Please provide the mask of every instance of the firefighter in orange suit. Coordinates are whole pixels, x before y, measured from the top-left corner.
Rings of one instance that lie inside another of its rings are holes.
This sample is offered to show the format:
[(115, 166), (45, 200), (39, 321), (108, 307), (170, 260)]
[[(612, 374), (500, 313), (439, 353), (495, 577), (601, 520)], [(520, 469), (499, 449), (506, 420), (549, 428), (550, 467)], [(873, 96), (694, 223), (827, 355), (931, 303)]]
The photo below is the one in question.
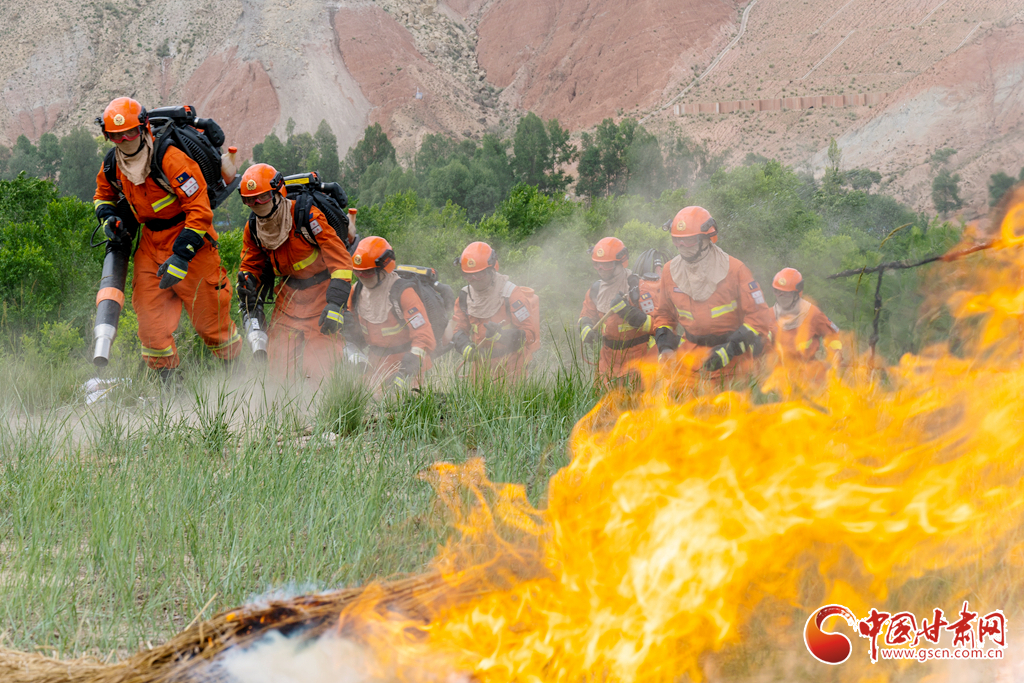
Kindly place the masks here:
[(390, 244), (383, 237), (371, 236), (362, 239), (353, 256), (353, 270), (358, 280), (352, 289), (349, 299), (349, 312), (344, 315), (344, 330), (347, 340), (366, 349), (368, 374), (386, 385), (411, 389), (418, 388), (426, 371), (431, 368), (431, 355), (436, 345), (435, 337), (424, 305), (411, 281), (403, 279), (395, 272), (396, 260)]
[[(710, 213), (701, 207), (691, 206), (680, 210), (670, 225), (672, 240), (679, 254), (664, 265), (661, 281), (661, 296), (655, 317), (655, 338), (661, 356), (678, 352), (697, 357), (703, 370), (713, 372), (728, 368), (727, 374), (734, 375), (739, 366), (748, 366), (751, 358), (759, 356), (773, 344), (774, 320), (760, 287), (747, 267), (717, 246), (717, 226)], [(682, 338), (676, 334), (676, 326), (682, 327)]]
[(598, 373), (602, 378), (615, 379), (628, 375), (631, 366), (641, 359), (655, 359), (657, 355), (653, 334), (653, 319), (660, 294), (660, 283), (656, 280), (642, 279), (628, 269), (628, 250), (622, 241), (614, 237), (604, 237), (591, 250), (591, 258), (600, 278), (589, 289), (585, 297), (579, 320), (581, 340), (586, 344), (599, 341), (601, 345), (599, 357)]
[(110, 243), (130, 249), (132, 237), (114, 209), (122, 193), (142, 227), (134, 261), (132, 303), (138, 319), (138, 334), (146, 364), (166, 379), (180, 363), (173, 337), (183, 305), (195, 329), (214, 356), (226, 361), (235, 360), (241, 349), (241, 337), (230, 316), (231, 286), (220, 260), (206, 184), (198, 164), (174, 146), (169, 146), (162, 162), (163, 175), (170, 181), (167, 187), (150, 174), (154, 143), (145, 108), (128, 97), (113, 99), (99, 120), (104, 136), (115, 145), (116, 179), (112, 185), (101, 168), (93, 205)]
[(839, 337), (839, 328), (815, 305), (802, 297), (804, 284), (802, 276), (796, 269), (787, 267), (778, 272), (772, 282), (776, 300), (773, 311), (777, 324), (777, 343), (783, 359), (806, 363), (815, 362), (818, 350), (825, 347), (835, 363), (841, 360), (842, 343)]
[(243, 201), (253, 211), (244, 229), (237, 289), (243, 310), (249, 315), (262, 316), (261, 293), (272, 287), (276, 276), (284, 276), (275, 292), (275, 305), (270, 326), (267, 352), (271, 368), (290, 375), (301, 365), (306, 378), (323, 379), (343, 356), (343, 341), (338, 334), (343, 324), (342, 311), (346, 308), (351, 287), (352, 257), (324, 214), (315, 206), (310, 206), (308, 216), (296, 216), (296, 202), (286, 197), (283, 175), (270, 165), (259, 163), (246, 170), (238, 187)]
[(467, 246), (455, 263), (460, 266), (467, 284), (459, 293), (453, 316), (453, 346), (477, 376), (484, 367), (489, 370), (484, 376), (497, 379), (517, 380), (526, 377), (533, 353), (540, 347), (540, 329), (539, 312), (536, 297), (531, 290), (512, 283), (507, 276), (498, 272), (499, 265), (496, 251), (485, 242), (473, 242)]

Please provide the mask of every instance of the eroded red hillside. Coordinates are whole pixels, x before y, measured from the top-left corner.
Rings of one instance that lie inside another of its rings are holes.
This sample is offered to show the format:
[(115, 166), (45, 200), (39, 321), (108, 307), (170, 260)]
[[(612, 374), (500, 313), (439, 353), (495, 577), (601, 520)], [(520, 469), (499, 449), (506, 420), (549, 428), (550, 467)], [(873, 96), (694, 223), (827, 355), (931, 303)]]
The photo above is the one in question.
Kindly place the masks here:
[(701, 68), (727, 43), (737, 24), (739, 3), (728, 0), (642, 0), (626, 3), (615, 0), (497, 0), (486, 9), (479, 25), (478, 58), (492, 84), (509, 90), (513, 105), (537, 112), (546, 118), (556, 117), (573, 128), (589, 127), (621, 110), (629, 111), (654, 106), (666, 96), (667, 89), (694, 78), (693, 67)]

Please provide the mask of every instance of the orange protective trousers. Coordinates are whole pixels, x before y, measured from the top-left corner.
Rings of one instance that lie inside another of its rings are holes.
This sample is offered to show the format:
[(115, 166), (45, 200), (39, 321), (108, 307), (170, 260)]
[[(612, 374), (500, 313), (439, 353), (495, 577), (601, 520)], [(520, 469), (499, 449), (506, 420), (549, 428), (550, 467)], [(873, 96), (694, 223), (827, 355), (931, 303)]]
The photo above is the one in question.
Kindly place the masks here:
[(168, 250), (161, 250), (158, 254), (145, 233), (134, 256), (132, 304), (138, 318), (138, 334), (142, 347), (142, 355), (151, 369), (175, 368), (181, 363), (173, 336), (178, 326), (183, 306), (198, 334), (215, 357), (227, 360), (237, 358), (241, 349), (241, 337), (230, 316), (232, 289), (220, 261), (218, 252), (209, 245), (202, 247), (191, 261), (185, 279), (168, 289), (160, 289), (157, 270), (170, 254)]
[(316, 382), (325, 379), (342, 359), (344, 338), (340, 335), (325, 335), (320, 331), (319, 318), (325, 304), (327, 290), (330, 280), (303, 290), (298, 290), (283, 283), (278, 285), (275, 297), (275, 304), (268, 330), (268, 359), (272, 370), (293, 378), (301, 366), (302, 375)]

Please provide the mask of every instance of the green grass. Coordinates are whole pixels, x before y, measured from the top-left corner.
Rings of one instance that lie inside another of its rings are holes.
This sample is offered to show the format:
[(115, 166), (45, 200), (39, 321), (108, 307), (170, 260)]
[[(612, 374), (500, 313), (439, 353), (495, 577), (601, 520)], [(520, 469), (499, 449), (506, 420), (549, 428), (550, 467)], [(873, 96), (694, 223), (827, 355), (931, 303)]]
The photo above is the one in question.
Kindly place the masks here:
[(315, 392), (276, 386), (263, 378), (229, 378), (201, 358), (190, 358), (178, 387), (167, 391), (129, 360), (121, 365), (133, 382), (114, 391), (109, 401), (86, 408), (77, 387), (91, 372), (80, 359), (39, 367), (10, 357), (0, 360), (0, 375), (15, 387), (1, 399), (7, 418), (0, 427), (0, 633), (6, 633), (3, 646), (68, 655), (122, 656), (175, 634), (195, 617), (249, 601), (269, 591), (301, 592), (357, 584), (375, 578), (423, 569), (447, 533), (443, 521), (432, 511), (430, 487), (415, 476), (435, 461), (483, 457), (493, 480), (523, 483), (535, 504), (543, 501), (549, 476), (566, 462), (565, 442), (573, 425), (597, 400), (593, 385), (570, 357), (561, 363), (549, 354), (549, 369), (517, 387), (455, 382), (451, 360), (442, 361), (423, 394), (376, 401), (343, 373)]

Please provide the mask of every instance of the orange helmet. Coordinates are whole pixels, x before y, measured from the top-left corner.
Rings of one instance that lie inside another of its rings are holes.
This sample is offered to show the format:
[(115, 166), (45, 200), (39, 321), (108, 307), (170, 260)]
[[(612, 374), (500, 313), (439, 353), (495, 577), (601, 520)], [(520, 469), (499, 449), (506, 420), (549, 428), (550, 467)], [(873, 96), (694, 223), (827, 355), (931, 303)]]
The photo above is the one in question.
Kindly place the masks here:
[(689, 206), (679, 211), (672, 222), (670, 232), (672, 237), (681, 237), (703, 235), (709, 235), (712, 242), (717, 242), (717, 225), (710, 213), (704, 208), (697, 206)]
[(783, 292), (802, 292), (803, 288), (803, 279), (801, 274), (798, 270), (788, 267), (779, 271), (775, 276), (772, 283), (774, 289)]
[(605, 237), (598, 241), (591, 251), (592, 261), (596, 263), (604, 263), (621, 262), (624, 267), (628, 265), (628, 250), (622, 241), (615, 237)]
[(463, 273), (476, 273), (491, 267), (498, 271), (498, 260), (496, 251), (488, 244), (484, 242), (478, 241), (470, 244), (465, 248), (456, 264), (461, 266)]
[(385, 272), (392, 272), (396, 266), (394, 251), (388, 241), (378, 236), (368, 236), (361, 240), (353, 256), (353, 270), (360, 271), (368, 271), (377, 268), (383, 268)]
[(96, 119), (104, 134), (128, 131), (134, 128), (148, 125), (148, 114), (145, 108), (136, 100), (126, 97), (122, 97), (112, 100), (106, 107), (101, 118)]
[(249, 167), (243, 174), (239, 186), (239, 193), (244, 197), (251, 197), (275, 190), (279, 191), (282, 196), (286, 194), (283, 175), (272, 166), (265, 163), (258, 163)]

